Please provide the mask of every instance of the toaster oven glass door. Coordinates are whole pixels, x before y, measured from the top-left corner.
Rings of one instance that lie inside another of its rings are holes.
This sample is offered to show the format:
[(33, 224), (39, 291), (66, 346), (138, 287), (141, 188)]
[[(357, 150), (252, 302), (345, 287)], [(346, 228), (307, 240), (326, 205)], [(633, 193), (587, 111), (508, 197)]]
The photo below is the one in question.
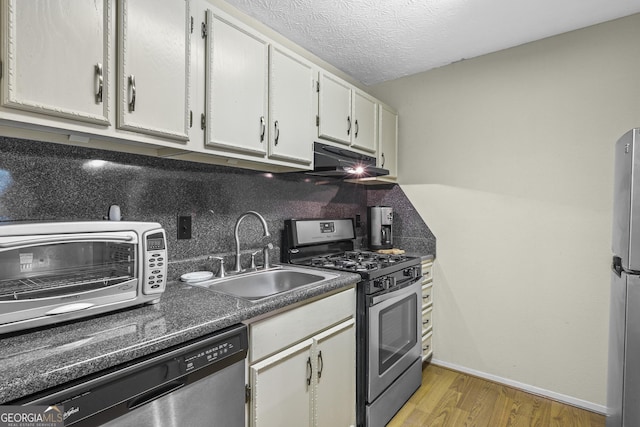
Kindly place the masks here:
[(136, 266), (136, 244), (113, 241), (71, 241), (65, 242), (16, 247), (0, 251), (0, 301), (10, 301), (36, 299), (74, 294), (118, 286), (137, 277)]

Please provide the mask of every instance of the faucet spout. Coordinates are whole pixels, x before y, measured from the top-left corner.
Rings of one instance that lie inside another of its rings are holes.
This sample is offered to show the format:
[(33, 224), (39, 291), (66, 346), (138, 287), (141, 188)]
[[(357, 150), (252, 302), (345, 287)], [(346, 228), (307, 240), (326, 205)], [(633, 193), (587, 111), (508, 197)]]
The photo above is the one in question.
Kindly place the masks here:
[(238, 273), (242, 271), (240, 256), (240, 251), (239, 228), (240, 224), (245, 217), (252, 215), (259, 219), (262, 224), (264, 232), (263, 237), (269, 237), (270, 235), (266, 221), (262, 215), (255, 211), (248, 211), (244, 213), (237, 219), (234, 230), (234, 235), (236, 247), (235, 258), (235, 266), (234, 271)]

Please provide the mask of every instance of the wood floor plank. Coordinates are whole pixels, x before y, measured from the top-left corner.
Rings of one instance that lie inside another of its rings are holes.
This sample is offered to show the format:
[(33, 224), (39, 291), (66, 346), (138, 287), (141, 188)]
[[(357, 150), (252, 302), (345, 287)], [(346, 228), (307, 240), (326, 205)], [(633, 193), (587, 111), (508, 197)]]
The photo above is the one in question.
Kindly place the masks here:
[(605, 416), (594, 413), (503, 385), (435, 365), (428, 364), (423, 371), (421, 387), (389, 423), (387, 427), (605, 427)]

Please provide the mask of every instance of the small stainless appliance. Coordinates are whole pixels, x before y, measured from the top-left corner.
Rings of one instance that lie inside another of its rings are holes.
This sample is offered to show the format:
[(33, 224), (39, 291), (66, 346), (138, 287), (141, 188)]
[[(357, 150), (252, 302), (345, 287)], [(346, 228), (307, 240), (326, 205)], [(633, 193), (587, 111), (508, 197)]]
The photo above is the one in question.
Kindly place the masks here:
[(635, 427), (640, 425), (640, 351), (640, 128), (630, 130), (617, 141), (615, 149), (614, 197), (612, 245), (613, 258), (611, 280), (608, 386), (607, 395), (607, 427)]
[(393, 209), (388, 206), (369, 206), (367, 209), (368, 229), (369, 233), (368, 234), (369, 248), (374, 250), (381, 249), (389, 249), (393, 247)]
[(248, 347), (246, 325), (235, 325), (213, 334), (123, 365), (96, 377), (91, 377), (74, 384), (61, 386), (42, 396), (32, 396), (11, 403), (15, 405), (64, 405), (64, 425), (78, 427), (104, 426), (115, 427), (137, 426), (141, 427), (182, 426), (214, 426), (245, 427), (245, 369), (244, 362)]
[(293, 219), (285, 221), (282, 262), (359, 273), (362, 279), (357, 285), (356, 330), (357, 344), (356, 394), (358, 426), (384, 427), (421, 384), (421, 271), (419, 258), (405, 255), (386, 255), (365, 251), (354, 250), (355, 231), (353, 219), (322, 219), (300, 220)]
[(158, 223), (112, 221), (8, 223), (0, 225), (0, 334), (89, 316), (140, 304), (158, 302), (165, 288), (167, 272), (167, 252), (165, 232)]

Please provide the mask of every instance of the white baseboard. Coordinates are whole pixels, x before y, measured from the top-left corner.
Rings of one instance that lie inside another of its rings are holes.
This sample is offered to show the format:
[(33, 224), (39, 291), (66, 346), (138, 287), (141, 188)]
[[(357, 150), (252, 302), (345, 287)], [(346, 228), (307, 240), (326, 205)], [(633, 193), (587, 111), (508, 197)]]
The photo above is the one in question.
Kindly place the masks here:
[(606, 414), (606, 406), (597, 404), (580, 399), (547, 390), (527, 384), (490, 374), (465, 367), (433, 358), (430, 362), (433, 364), (478, 377), (494, 382), (506, 385), (533, 394), (548, 398), (580, 408), (604, 415)]

